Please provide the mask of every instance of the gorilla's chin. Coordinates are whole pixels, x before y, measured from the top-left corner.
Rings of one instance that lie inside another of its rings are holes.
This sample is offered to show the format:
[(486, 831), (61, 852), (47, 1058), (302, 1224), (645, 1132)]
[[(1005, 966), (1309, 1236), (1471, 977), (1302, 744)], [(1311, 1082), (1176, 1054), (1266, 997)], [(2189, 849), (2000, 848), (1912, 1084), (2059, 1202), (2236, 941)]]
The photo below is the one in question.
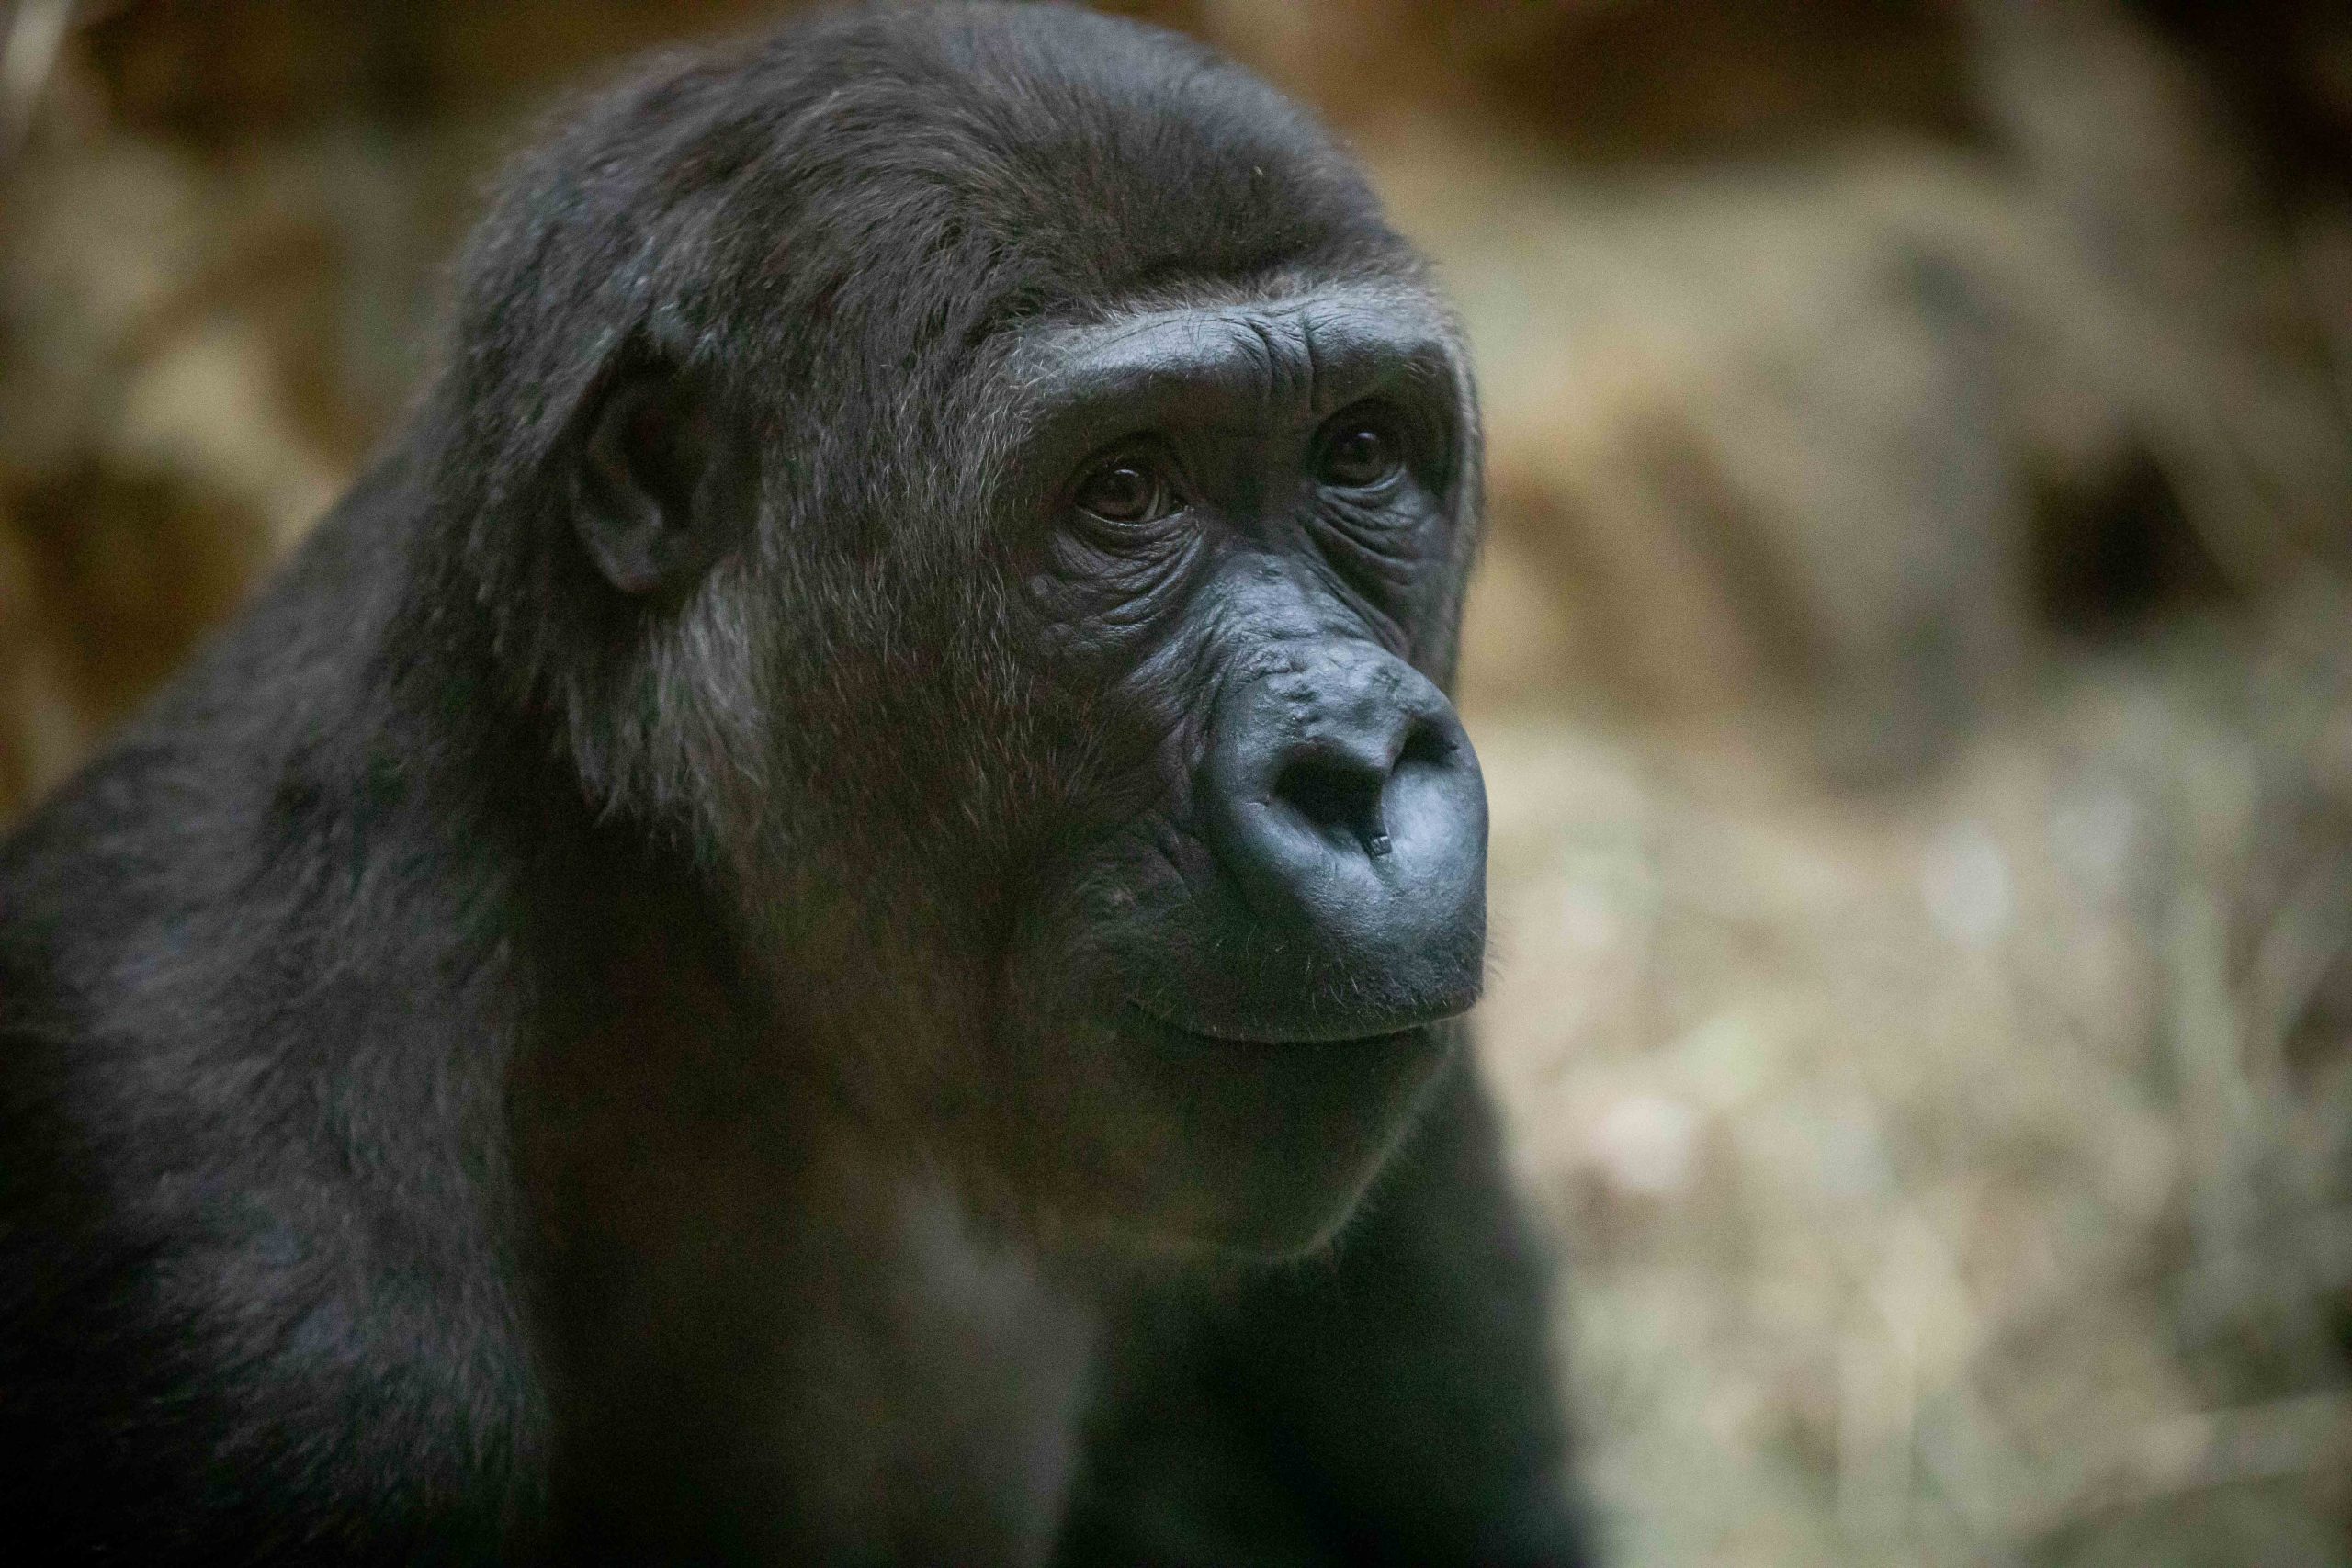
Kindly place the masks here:
[(1029, 1159), (1063, 1232), (1089, 1247), (1144, 1260), (1271, 1262), (1315, 1251), (1337, 1234), (1409, 1126), (1426, 1091), (1464, 1036), (1458, 1022), (1424, 1025), (1360, 1039), (1279, 1043), (1219, 1038), (1186, 1031), (1130, 1009), (1080, 1036), (1073, 1054), (1053, 1053), (1071, 1070), (1057, 1095), (1082, 1094), (1091, 1103), (1086, 1113), (1059, 1118), (1065, 1137), (1048, 1174)]
[(1223, 1040), (1155, 1023), (1136, 1032), (1137, 1043), (1188, 1090), (1177, 1100), (1198, 1131), (1187, 1161), (1209, 1198), (1200, 1226), (1183, 1238), (1204, 1251), (1271, 1260), (1314, 1251), (1330, 1240), (1401, 1140), (1426, 1089), (1463, 1032), (1453, 1026), (1424, 1025), (1361, 1039), (1306, 1042)]

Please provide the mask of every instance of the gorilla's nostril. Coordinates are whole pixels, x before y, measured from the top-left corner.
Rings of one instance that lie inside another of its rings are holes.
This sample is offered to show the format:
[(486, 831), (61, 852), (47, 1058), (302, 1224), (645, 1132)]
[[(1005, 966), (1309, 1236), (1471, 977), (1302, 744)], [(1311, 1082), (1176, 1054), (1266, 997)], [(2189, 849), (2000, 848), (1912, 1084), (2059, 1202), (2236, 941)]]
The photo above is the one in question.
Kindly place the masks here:
[(1344, 835), (1361, 843), (1367, 852), (1375, 856), (1387, 854), (1392, 847), (1382, 818), (1381, 804), (1385, 776), (1363, 763), (1348, 758), (1312, 754), (1294, 760), (1283, 767), (1275, 783), (1273, 796), (1296, 811), (1315, 827), (1334, 836)]
[(1443, 767), (1451, 763), (1456, 750), (1455, 744), (1435, 725), (1423, 721), (1414, 725), (1400, 751), (1396, 766), (1398, 771), (1410, 766)]

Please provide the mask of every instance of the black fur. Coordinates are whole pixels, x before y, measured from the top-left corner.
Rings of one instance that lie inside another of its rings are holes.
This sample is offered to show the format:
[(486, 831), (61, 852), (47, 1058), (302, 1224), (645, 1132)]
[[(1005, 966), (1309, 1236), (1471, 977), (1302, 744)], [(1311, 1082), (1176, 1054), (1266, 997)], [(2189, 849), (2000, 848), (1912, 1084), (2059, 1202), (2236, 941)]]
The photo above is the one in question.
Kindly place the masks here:
[[(852, 10), (732, 53), (673, 62), (598, 103), (514, 172), (470, 249), (447, 367), (409, 430), (269, 590), (131, 728), (0, 847), (0, 1506), (16, 1552), (120, 1562), (682, 1561), (1563, 1563), (1576, 1559), (1536, 1265), (1507, 1207), (1488, 1120), (1449, 1021), (1476, 986), (1476, 768), (1443, 702), (1476, 513), (1476, 424), (1452, 329), (1358, 176), (1309, 121), (1259, 83), (1169, 35), (1058, 7)], [(1103, 369), (1148, 333), (1243, 344), (1251, 385), (1159, 374), (1204, 463), (1306, 461), (1265, 433), (1327, 417), (1352, 351), (1408, 457), (1385, 490), (1239, 514), (1203, 489), (1185, 537), (1070, 533), (1063, 477), (1107, 441)], [(1208, 825), (1234, 769), (1300, 807), (1279, 841)], [(1285, 760), (1385, 738), (1392, 761), (1302, 794)], [(1329, 852), (1351, 901), (1295, 892), (1297, 857), (1344, 827)]]

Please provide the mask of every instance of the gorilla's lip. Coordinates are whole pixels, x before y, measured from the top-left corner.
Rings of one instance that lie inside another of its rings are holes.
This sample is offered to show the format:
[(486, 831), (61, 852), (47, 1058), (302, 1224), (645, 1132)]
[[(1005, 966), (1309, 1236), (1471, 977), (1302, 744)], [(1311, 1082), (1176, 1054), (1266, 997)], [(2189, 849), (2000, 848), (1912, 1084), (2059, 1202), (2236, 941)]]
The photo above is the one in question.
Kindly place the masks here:
[(1341, 1047), (1408, 1043), (1454, 1013), (1408, 1020), (1390, 1028), (1372, 1030), (1350, 1027), (1321, 1028), (1309, 1024), (1299, 1028), (1272, 1031), (1255, 1029), (1244, 1031), (1176, 1021), (1136, 1002), (1126, 1010), (1154, 1033), (1183, 1043), (1228, 1048)]

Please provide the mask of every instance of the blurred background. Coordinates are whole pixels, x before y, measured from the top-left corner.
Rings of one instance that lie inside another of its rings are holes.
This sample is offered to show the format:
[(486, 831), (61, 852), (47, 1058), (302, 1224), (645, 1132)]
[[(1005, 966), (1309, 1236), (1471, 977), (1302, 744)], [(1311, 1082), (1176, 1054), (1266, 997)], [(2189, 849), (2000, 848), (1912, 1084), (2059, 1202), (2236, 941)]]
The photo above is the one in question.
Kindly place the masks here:
[[(1123, 7), (1213, 39), (1318, 106), (1357, 148), (1466, 313), (1491, 421), (1491, 531), (1469, 626), (1464, 695), (1494, 795), (1495, 980), (1481, 1043), (1526, 1190), (1566, 1261), (1558, 1325), (1591, 1490), (1622, 1563), (2325, 1564), (2352, 1562), (2352, 14), (2337, 0), (1170, 0)], [(67, 773), (330, 504), (429, 372), (447, 265), (490, 171), (550, 109), (646, 48), (776, 16), (742, 0), (0, 0), (0, 820)]]

